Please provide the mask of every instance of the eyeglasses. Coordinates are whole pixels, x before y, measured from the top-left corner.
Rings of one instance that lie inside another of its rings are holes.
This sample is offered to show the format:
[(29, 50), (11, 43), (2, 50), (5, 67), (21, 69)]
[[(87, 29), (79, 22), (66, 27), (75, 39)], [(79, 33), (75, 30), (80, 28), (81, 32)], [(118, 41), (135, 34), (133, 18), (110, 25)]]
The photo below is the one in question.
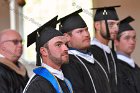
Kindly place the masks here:
[(11, 42), (15, 45), (18, 45), (19, 43), (22, 44), (22, 40), (7, 40), (0, 43)]

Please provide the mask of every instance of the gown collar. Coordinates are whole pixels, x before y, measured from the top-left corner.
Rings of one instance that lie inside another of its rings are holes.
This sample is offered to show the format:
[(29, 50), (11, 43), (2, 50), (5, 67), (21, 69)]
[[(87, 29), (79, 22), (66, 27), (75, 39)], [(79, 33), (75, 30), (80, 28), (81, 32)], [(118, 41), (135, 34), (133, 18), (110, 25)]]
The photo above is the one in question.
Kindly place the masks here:
[(123, 61), (132, 67), (135, 68), (135, 64), (133, 59), (127, 56), (120, 52), (117, 52), (117, 58)]
[(87, 52), (82, 52), (73, 48), (70, 48), (68, 51), (69, 54), (74, 55), (81, 57), (91, 63), (94, 63), (94, 59), (92, 54), (89, 52), (85, 53)]
[(101, 48), (102, 49), (104, 49), (107, 53), (111, 53), (110, 47), (106, 45), (101, 43), (102, 42), (98, 42), (100, 41), (95, 38), (93, 38), (92, 42), (91, 40), (91, 45), (95, 45)]
[(1, 57), (3, 58), (4, 57), (1, 53), (0, 56)]
[(60, 71), (53, 68), (49, 66), (44, 63), (42, 63), (42, 66), (49, 70), (53, 75), (62, 80), (64, 80), (64, 76), (62, 72), (62, 70), (60, 70)]
[(24, 77), (26, 74), (26, 69), (24, 65), (22, 65), (18, 60), (17, 64), (15, 64), (11, 61), (6, 59), (1, 53), (0, 55), (0, 63), (1, 63), (7, 66), (18, 74)]

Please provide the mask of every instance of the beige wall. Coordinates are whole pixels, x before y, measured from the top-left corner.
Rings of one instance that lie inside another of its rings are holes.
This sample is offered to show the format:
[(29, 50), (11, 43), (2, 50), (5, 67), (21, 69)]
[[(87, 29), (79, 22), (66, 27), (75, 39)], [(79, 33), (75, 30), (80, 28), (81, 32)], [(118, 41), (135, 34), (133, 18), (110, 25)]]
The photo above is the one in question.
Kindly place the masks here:
[[(23, 22), (19, 20), (22, 16), (22, 14), (19, 14), (19, 11), (22, 9), (20, 8), (19, 7), (15, 1), (15, 9), (10, 9), (9, 5), (10, 1), (8, 0), (0, 0), (0, 31), (4, 29), (8, 29), (12, 27), (10, 27), (10, 11), (14, 11), (13, 12), (15, 15), (15, 28), (11, 28), (13, 29), (14, 29), (19, 32), (22, 33), (21, 31), (23, 30), (19, 29), (22, 28), (21, 25), (23, 26), (22, 23)], [(20, 28), (19, 27), (20, 25)]]
[(0, 0), (0, 30), (7, 28), (10, 28), (10, 20), (9, 11), (9, 7), (8, 2), (5, 2), (9, 0)]
[(140, 30), (139, 32), (140, 26), (139, 27), (140, 21), (140, 13), (139, 11), (140, 7), (139, 3), (140, 5), (140, 0), (93, 0), (94, 6), (95, 7), (110, 6), (117, 5), (121, 5), (121, 7), (116, 9), (120, 18), (121, 19), (122, 19), (130, 15), (131, 16), (136, 19), (135, 20), (135, 21), (131, 23), (134, 28), (137, 32), (137, 45), (135, 50), (132, 56), (133, 56), (134, 59), (139, 66), (140, 66), (140, 60), (139, 62), (140, 58), (140, 48), (139, 50), (140, 42)]

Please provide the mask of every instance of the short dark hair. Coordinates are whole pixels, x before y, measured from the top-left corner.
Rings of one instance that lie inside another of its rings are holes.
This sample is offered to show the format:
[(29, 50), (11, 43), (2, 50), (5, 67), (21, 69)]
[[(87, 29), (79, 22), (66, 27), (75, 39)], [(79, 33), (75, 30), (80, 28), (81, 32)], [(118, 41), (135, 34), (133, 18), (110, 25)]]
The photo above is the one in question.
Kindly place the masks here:
[(71, 36), (72, 35), (72, 31), (70, 31), (68, 32), (66, 33)]
[(46, 47), (44, 48), (49, 49), (48, 42), (44, 44), (43, 47)]

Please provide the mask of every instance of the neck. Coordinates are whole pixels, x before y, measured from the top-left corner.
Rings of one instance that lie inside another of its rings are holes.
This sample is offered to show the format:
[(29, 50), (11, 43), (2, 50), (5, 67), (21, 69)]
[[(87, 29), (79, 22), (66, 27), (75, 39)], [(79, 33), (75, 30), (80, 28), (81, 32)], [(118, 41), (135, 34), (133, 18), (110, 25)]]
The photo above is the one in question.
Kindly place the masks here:
[(131, 55), (123, 52), (121, 51), (117, 51), (117, 53), (128, 57), (131, 58)]
[(45, 61), (43, 60), (44, 63), (53, 68), (57, 70), (60, 70), (61, 66), (61, 65), (56, 64), (53, 62), (46, 60), (48, 61)]
[(80, 49), (69, 47), (70, 50), (76, 50), (84, 52), (87, 52), (87, 49)]
[(90, 51), (87, 49), (82, 50), (80, 49), (73, 48), (69, 48), (69, 50), (75, 50), (85, 54), (90, 54)]
[(95, 38), (100, 42), (105, 45), (108, 45), (109, 41), (110, 40), (105, 39), (100, 35), (95, 35)]

